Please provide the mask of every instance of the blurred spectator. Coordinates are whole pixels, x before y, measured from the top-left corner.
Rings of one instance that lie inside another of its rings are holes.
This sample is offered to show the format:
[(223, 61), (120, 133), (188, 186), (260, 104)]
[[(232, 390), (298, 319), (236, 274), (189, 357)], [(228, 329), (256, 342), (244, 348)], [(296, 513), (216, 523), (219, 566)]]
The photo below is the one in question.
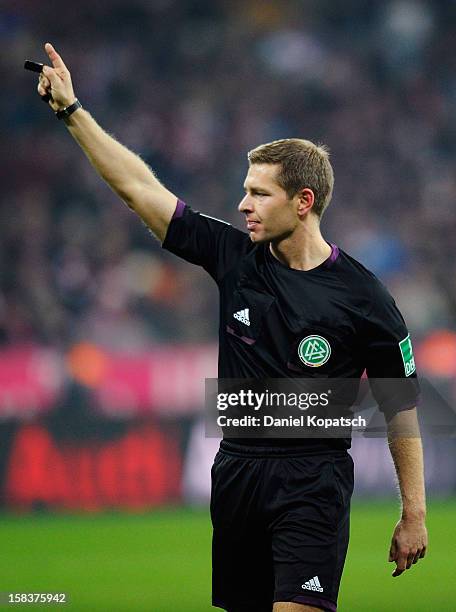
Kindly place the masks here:
[(456, 56), (455, 15), (445, 0), (394, 0), (387, 3), (352, 0), (342, 3), (291, 0), (202, 2), (161, 0), (79, 2), (56, 12), (49, 4), (18, 0), (4, 0), (0, 16), (0, 32), (5, 42), (0, 64), (9, 85), (0, 102), (3, 123), (0, 150), (2, 177), (0, 239), (0, 339), (2, 343), (37, 342), (63, 346), (86, 338), (112, 348), (139, 348), (176, 339), (204, 341), (216, 337), (216, 291), (203, 272), (165, 254), (150, 233), (103, 185), (72, 141), (35, 94), (35, 78), (21, 69), (24, 58), (43, 59), (42, 43), (50, 39), (68, 62), (79, 98), (105, 128), (138, 153), (154, 168), (160, 179), (195, 208), (240, 224), (236, 207), (241, 195), (248, 148), (275, 138), (295, 136), (326, 142), (332, 151), (336, 177), (335, 198), (324, 219), (324, 234), (373, 269), (397, 296), (412, 331), (422, 335), (442, 325), (455, 330), (456, 217), (454, 210), (456, 175), (454, 169), (456, 88), (454, 61)]

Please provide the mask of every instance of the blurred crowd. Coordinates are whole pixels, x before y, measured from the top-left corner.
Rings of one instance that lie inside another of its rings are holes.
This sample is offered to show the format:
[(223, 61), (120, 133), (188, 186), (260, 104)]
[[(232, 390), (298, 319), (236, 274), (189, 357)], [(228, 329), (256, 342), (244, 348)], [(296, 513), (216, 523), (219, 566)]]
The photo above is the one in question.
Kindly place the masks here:
[(104, 0), (67, 3), (59, 9), (50, 1), (3, 0), (0, 12), (2, 91), (0, 102), (1, 119), (0, 342), (4, 344), (41, 343), (63, 348), (86, 339), (112, 349), (138, 351), (159, 343), (179, 341), (204, 342), (216, 338), (218, 306), (215, 284), (200, 270), (164, 252), (147, 229), (100, 180), (70, 136), (36, 94), (36, 76), (21, 69), (24, 59), (45, 61), (43, 43), (52, 41), (71, 71), (76, 95), (102, 126), (146, 160), (162, 182), (194, 208), (244, 227), (238, 209), (249, 148), (274, 139), (295, 136), (326, 143), (331, 149), (336, 180), (334, 198), (322, 222), (324, 235), (373, 270), (390, 288), (418, 340), (436, 328), (456, 331), (456, 14), (449, 0), (334, 1), (326, 0)]

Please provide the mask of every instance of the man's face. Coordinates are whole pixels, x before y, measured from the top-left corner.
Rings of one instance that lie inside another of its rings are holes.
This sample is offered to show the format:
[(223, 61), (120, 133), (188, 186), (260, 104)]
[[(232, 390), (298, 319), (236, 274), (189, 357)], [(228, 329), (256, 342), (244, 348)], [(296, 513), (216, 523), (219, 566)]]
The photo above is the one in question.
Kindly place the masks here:
[(246, 194), (239, 205), (238, 210), (245, 214), (250, 237), (253, 242), (261, 242), (279, 240), (287, 237), (295, 230), (299, 222), (297, 211), (299, 197), (290, 200), (284, 189), (277, 183), (276, 178), (280, 168), (280, 164), (252, 164), (249, 168), (244, 184)]

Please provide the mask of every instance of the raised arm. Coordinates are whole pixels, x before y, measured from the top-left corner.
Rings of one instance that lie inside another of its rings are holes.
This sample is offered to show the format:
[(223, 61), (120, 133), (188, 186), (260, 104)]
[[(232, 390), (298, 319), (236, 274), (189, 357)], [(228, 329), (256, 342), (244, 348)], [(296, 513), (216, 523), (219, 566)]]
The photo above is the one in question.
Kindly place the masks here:
[(402, 501), (402, 515), (394, 530), (389, 555), (389, 562), (396, 562), (396, 568), (393, 573), (394, 577), (398, 576), (408, 569), (425, 555), (428, 541), (425, 524), (426, 510), (422, 445), (419, 430), (416, 409), (398, 412), (391, 420), (388, 425), (388, 440), (398, 479)]
[[(100, 175), (130, 208), (139, 215), (162, 243), (166, 235), (167, 229), (176, 207), (177, 197), (168, 190), (158, 181), (153, 172), (139, 157), (104, 131), (85, 109), (79, 108), (68, 117), (65, 122), (70, 133), (83, 150), (91, 163)], [(40, 96), (51, 94), (49, 104), (55, 112), (70, 106), (76, 100), (70, 74), (62, 59), (50, 43), (46, 43), (45, 48), (53, 67), (45, 66), (39, 80), (38, 89)]]

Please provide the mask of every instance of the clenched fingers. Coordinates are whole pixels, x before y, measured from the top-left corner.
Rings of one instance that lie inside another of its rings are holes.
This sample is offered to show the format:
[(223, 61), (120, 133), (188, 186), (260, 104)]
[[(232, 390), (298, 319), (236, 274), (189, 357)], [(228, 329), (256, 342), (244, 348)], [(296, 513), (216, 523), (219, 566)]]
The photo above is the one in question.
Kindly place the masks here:
[(404, 571), (409, 570), (412, 566), (412, 565), (417, 563), (419, 559), (425, 557), (426, 547), (421, 548), (407, 553), (407, 550), (398, 551), (393, 548), (390, 552), (389, 561), (393, 561), (396, 563), (396, 567), (392, 575), (394, 577), (401, 575)]
[(410, 569), (412, 565), (416, 555), (416, 552), (411, 552), (407, 557), (406, 570)]
[(393, 577), (396, 577), (402, 574), (407, 568), (408, 557), (407, 555), (403, 553), (399, 553), (394, 561), (396, 562), (396, 567), (392, 574)]
[(39, 94), (42, 95), (49, 92), (47, 91), (51, 89), (51, 84), (48, 78), (42, 74), (39, 75), (38, 90)]
[(42, 97), (50, 94), (51, 86), (50, 82), (48, 78), (41, 74), (40, 73), (38, 85), (37, 87), (39, 95)]

